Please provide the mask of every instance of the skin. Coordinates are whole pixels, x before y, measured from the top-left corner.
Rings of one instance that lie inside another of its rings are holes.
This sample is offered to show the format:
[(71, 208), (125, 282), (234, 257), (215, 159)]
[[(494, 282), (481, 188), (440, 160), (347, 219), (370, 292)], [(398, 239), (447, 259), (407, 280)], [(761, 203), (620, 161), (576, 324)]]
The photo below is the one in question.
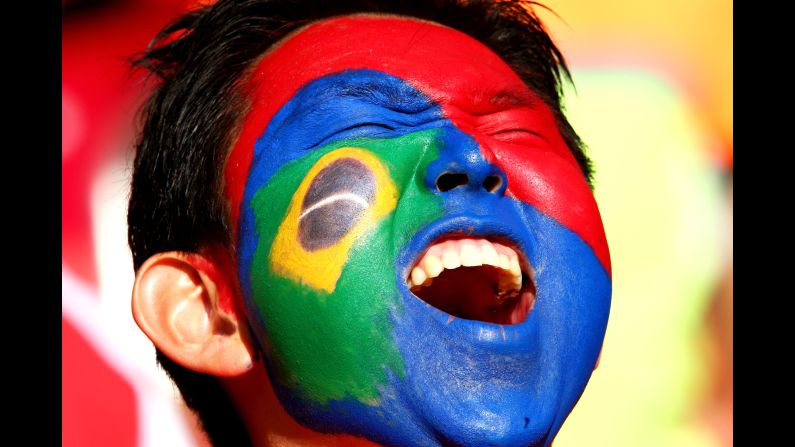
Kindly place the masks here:
[[(237, 244), (237, 258), (219, 263), (238, 272), (239, 286), (216, 287), (218, 315), (230, 314), (229, 293), (253, 330), (227, 349), (214, 348), (229, 357), (241, 343), (262, 355), (262, 362), (246, 363), (246, 355), (237, 355), (235, 368), (217, 370), (211, 361), (205, 371), (233, 377), (224, 382), (257, 443), (281, 445), (352, 445), (356, 443), (390, 445), (549, 445), (583, 390), (596, 363), (606, 327), (611, 289), (609, 254), (598, 209), (582, 173), (558, 131), (551, 112), (498, 56), (470, 37), (440, 25), (397, 17), (351, 16), (315, 23), (290, 37), (255, 65), (247, 87), (253, 103), (226, 165), (226, 187)], [(420, 300), (407, 289), (406, 279), (415, 261), (434, 240), (460, 234), (510, 242), (517, 249), (536, 283), (536, 305), (523, 323), (504, 325), (454, 318)], [(467, 174), (467, 184), (447, 191), (438, 190), (436, 181), (445, 171)], [(500, 177), (499, 189), (484, 188), (486, 178)], [(207, 325), (188, 326), (197, 339)], [(208, 267), (191, 262), (199, 272)], [(197, 355), (182, 355), (187, 363)]]

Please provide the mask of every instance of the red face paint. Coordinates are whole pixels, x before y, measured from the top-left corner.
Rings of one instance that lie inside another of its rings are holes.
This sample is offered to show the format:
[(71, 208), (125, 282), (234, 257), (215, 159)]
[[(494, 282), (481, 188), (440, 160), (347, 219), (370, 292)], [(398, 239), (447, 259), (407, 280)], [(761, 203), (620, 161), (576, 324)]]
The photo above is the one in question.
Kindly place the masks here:
[(242, 299), (242, 295), (237, 281), (230, 281), (230, 278), (235, 278), (237, 270), (233, 259), (224, 248), (218, 245), (211, 245), (202, 249), (201, 256), (193, 254), (188, 254), (188, 261), (198, 270), (209, 278), (216, 285), (219, 302), (219, 306), (222, 311), (240, 316), (245, 315)]
[(254, 145), (275, 113), (302, 87), (316, 78), (347, 69), (373, 69), (404, 79), (441, 105), (443, 112), (459, 128), (477, 140), (485, 159), (500, 166), (508, 177), (508, 194), (530, 204), (572, 230), (590, 245), (606, 270), (610, 273), (610, 259), (601, 219), (593, 196), (577, 163), (560, 134), (550, 109), (527, 87), (510, 67), (488, 48), (465, 34), (439, 25), (412, 19), (389, 17), (356, 16), (328, 20), (311, 25), (290, 38), (266, 56), (255, 68), (248, 85), (252, 106), (227, 162), (225, 192), (232, 209), (232, 227), (236, 234), (245, 184), (252, 161)]

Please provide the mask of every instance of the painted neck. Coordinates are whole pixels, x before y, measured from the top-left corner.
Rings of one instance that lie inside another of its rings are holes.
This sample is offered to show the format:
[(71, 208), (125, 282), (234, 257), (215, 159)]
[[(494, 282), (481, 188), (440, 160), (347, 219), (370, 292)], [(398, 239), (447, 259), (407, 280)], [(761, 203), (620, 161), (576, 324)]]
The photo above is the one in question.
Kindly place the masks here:
[(284, 409), (276, 397), (262, 361), (258, 361), (250, 372), (238, 377), (222, 379), (222, 384), (235, 403), (255, 447), (327, 447), (331, 446), (374, 447), (378, 445), (362, 438), (346, 435), (335, 435), (325, 434), (311, 430), (297, 423)]

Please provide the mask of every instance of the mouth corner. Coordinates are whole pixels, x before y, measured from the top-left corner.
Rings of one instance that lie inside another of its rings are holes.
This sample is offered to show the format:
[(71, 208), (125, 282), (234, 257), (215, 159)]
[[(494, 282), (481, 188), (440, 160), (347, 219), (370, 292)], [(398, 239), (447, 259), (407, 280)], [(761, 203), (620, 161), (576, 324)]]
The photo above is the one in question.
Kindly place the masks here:
[(524, 323), (536, 303), (536, 288), (533, 268), (526, 255), (517, 244), (503, 237), (492, 235), (477, 236), (455, 233), (448, 233), (437, 238), (423, 249), (409, 266), (404, 278), (406, 286), (413, 296), (439, 311), (448, 313), (448, 322), (455, 318), (501, 325), (512, 325)]

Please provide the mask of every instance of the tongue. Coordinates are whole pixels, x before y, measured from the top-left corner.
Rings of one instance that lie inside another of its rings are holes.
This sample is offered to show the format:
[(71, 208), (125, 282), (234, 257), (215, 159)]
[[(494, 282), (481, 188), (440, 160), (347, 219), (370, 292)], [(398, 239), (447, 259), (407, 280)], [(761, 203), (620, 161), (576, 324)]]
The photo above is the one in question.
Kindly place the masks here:
[(435, 307), (456, 317), (487, 322), (505, 324), (513, 324), (518, 322), (516, 310), (520, 297), (517, 291), (509, 295), (498, 296), (496, 292), (498, 279), (498, 268), (489, 266), (462, 267), (452, 270), (446, 270), (434, 280), (432, 284), (426, 287), (419, 287), (412, 290), (414, 294)]

